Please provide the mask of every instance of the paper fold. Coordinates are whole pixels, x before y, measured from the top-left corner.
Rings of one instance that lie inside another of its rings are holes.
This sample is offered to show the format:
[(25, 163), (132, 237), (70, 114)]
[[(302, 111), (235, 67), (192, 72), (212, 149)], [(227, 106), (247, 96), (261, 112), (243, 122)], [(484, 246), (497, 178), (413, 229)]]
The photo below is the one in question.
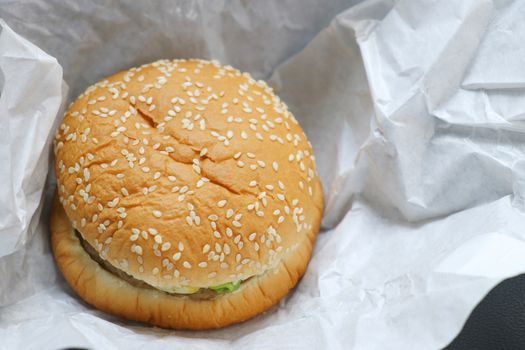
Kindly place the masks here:
[(62, 101), (62, 69), (55, 59), (12, 31), (5, 22), (0, 20), (0, 65), (3, 81), (0, 97), (0, 162), (2, 166), (0, 172), (1, 195), (0, 200), (0, 257), (7, 255), (24, 246), (38, 222), (41, 200), (50, 158), (50, 144), (57, 121), (56, 117)]

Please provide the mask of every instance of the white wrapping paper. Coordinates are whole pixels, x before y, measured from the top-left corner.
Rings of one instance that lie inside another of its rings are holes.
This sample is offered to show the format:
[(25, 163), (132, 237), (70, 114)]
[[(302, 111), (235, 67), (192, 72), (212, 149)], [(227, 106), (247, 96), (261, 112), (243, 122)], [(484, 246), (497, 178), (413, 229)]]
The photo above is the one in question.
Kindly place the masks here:
[(38, 221), (41, 208), (40, 204), (48, 167), (50, 143), (54, 127), (57, 123), (56, 116), (62, 100), (62, 69), (55, 59), (16, 34), (0, 20), (0, 68), (2, 76), (2, 88), (0, 98), (0, 229), (0, 257), (7, 255), (22, 247), (28, 241)]
[[(55, 269), (48, 245), (47, 204), (31, 241), (25, 245), (28, 223), (39, 204), (40, 194), (46, 175), (45, 142), (62, 99), (60, 66), (49, 63), (47, 79), (36, 80), (47, 87), (27, 95), (27, 84), (3, 84), (0, 106), (16, 104), (25, 95), (23, 108), (9, 108), (0, 114), (0, 134), (9, 117), (19, 112), (27, 123), (14, 129), (16, 139), (1, 138), (0, 156), (18, 160), (0, 168), (1, 190), (0, 211), (26, 219), (7, 234), (2, 230), (12, 219), (0, 217), (0, 249), (19, 250), (0, 260), (0, 349), (53, 349), (70, 346), (109, 349), (133, 348), (164, 349), (212, 348), (227, 349), (261, 348), (282, 349), (435, 349), (447, 345), (459, 331), (472, 309), (492, 287), (503, 279), (525, 271), (525, 65), (521, 64), (525, 53), (525, 5), (522, 1), (442, 0), (366, 1), (353, 7), (342, 1), (325, 1), (322, 5), (309, 2), (181, 2), (82, 4), (70, 2), (30, 2), (0, 5), (0, 15), (17, 31), (58, 59), (73, 96), (89, 84), (112, 72), (162, 57), (213, 57), (269, 80), (303, 125), (314, 146), (325, 191), (326, 209), (323, 225), (308, 271), (294, 292), (269, 312), (243, 324), (212, 332), (186, 332), (162, 330), (119, 320), (88, 307), (69, 289)], [(25, 47), (27, 56), (50, 63), (50, 58), (12, 33), (3, 23), (0, 38), (0, 67), (5, 75), (25, 81), (36, 78), (24, 67), (25, 57), (5, 63), (4, 51)], [(25, 202), (6, 201), (4, 193), (26, 193), (23, 186), (4, 187), (4, 182), (19, 184), (23, 177), (35, 182)], [(42, 118), (34, 115), (45, 107)]]

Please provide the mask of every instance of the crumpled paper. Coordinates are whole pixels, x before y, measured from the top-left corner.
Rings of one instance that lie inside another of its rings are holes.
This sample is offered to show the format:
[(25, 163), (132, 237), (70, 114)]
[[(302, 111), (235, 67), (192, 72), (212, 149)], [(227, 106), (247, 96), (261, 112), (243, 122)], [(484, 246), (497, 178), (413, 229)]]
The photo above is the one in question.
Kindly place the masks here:
[(49, 162), (49, 152), (52, 133), (58, 122), (56, 116), (61, 105), (63, 88), (62, 79), (62, 68), (55, 59), (15, 33), (0, 19), (0, 66), (2, 86), (0, 100), (0, 175), (0, 257), (7, 255), (24, 246), (31, 236), (38, 222), (41, 209), (40, 205)]
[[(0, 348), (50, 349), (70, 346), (111, 349), (145, 347), (153, 349), (221, 348), (380, 349), (433, 349), (443, 347), (453, 339), (476, 304), (501, 280), (525, 271), (525, 66), (521, 64), (525, 49), (525, 2), (506, 0), (404, 0), (398, 1), (370, 0), (352, 7), (343, 1), (305, 2), (202, 2), (151, 5), (113, 2), (103, 5), (29, 1), (24, 5), (0, 5), (0, 12), (12, 27), (55, 57), (64, 68), (64, 78), (72, 89), (69, 99), (87, 85), (112, 72), (161, 57), (213, 57), (268, 79), (298, 118), (314, 146), (326, 199), (325, 217), (309, 268), (295, 291), (269, 312), (245, 323), (217, 331), (189, 332), (162, 330), (120, 320), (92, 309), (76, 297), (55, 270), (47, 241), (48, 203), (33, 239), (22, 249), (0, 260)], [(32, 175), (45, 180), (46, 172)], [(47, 21), (59, 18), (59, 26)]]

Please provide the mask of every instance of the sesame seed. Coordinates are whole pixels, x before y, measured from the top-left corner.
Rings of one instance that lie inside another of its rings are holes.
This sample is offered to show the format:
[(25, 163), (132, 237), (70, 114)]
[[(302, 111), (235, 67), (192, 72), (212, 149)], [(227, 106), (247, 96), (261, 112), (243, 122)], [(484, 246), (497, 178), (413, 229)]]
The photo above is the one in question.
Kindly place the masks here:
[(183, 252), (182, 251), (184, 250), (184, 245), (181, 241), (180, 243), (179, 241), (178, 246), (179, 251)]
[(181, 252), (176, 252), (178, 253), (175, 253), (172, 257), (174, 261), (178, 261), (181, 257)]
[(227, 202), (226, 200), (219, 200), (221, 201), (217, 202), (217, 206), (221, 208), (225, 206)]
[(161, 212), (157, 210), (153, 210), (152, 213), (155, 217), (159, 218), (163, 215), (162, 214)]
[(254, 187), (257, 186), (257, 182), (254, 180), (250, 182), (249, 185), (250, 187)]
[(162, 251), (166, 251), (170, 249), (171, 245), (169, 242), (166, 242), (162, 244), (161, 249)]
[(135, 253), (139, 254), (137, 255), (142, 255), (143, 251), (142, 252), (142, 247), (137, 245), (135, 245)]
[(162, 239), (161, 235), (158, 234), (154, 236), (154, 239), (156, 243), (160, 244), (162, 243)]
[(184, 261), (183, 263), (183, 267), (189, 269), (191, 268), (191, 264), (187, 261)]
[(198, 174), (202, 173), (201, 172), (201, 169), (197, 164), (193, 164), (193, 170)]
[(249, 235), (249, 240), (252, 241), (256, 238), (256, 232), (253, 232), (253, 233)]
[(225, 231), (227, 236), (230, 237), (233, 235), (233, 232), (231, 228), (227, 227)]
[(201, 268), (205, 268), (207, 267), (207, 263), (203, 261), (204, 262), (201, 262), (197, 265)]
[(204, 254), (208, 253), (210, 249), (210, 245), (209, 244), (205, 244), (207, 245), (204, 245), (202, 251)]

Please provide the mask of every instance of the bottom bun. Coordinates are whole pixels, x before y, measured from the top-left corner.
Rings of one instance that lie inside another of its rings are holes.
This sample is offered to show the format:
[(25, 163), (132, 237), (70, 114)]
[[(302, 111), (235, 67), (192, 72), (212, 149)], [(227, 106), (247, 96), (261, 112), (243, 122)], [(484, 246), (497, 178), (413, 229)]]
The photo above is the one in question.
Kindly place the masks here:
[(316, 222), (312, 231), (308, 233), (295, 249), (286, 255), (277, 267), (260, 276), (256, 276), (242, 283), (240, 288), (234, 292), (220, 295), (211, 300), (197, 300), (184, 296), (172, 295), (155, 289), (134, 286), (106, 270), (89, 256), (80, 243), (69, 220), (57, 198), (55, 197), (51, 222), (51, 236), (53, 252), (57, 263), (66, 280), (81, 298), (98, 309), (128, 319), (146, 323), (165, 328), (188, 329), (198, 330), (218, 328), (247, 320), (267, 310), (282, 298), (293, 288), (304, 273), (310, 257), (313, 244), (320, 224)]

